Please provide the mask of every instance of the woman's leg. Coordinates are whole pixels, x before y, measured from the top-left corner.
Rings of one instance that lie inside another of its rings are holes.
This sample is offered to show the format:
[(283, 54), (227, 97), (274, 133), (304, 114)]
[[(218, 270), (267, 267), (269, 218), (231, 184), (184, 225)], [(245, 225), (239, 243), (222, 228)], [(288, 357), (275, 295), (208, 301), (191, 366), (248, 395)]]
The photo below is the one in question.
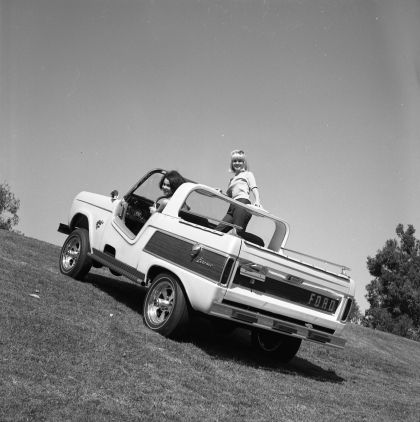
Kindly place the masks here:
[[(234, 206), (232, 205), (231, 204), (227, 212), (222, 221), (232, 224), (233, 222), (233, 216)], [(222, 224), (224, 223), (220, 223), (216, 226), (215, 230), (217, 230), (225, 233), (232, 229), (232, 227), (228, 225)]]
[[(238, 235), (242, 235), (240, 234), (245, 231), (250, 220), (252, 215), (245, 209), (241, 207), (234, 207), (233, 214), (233, 219), (232, 223), (240, 227), (242, 228), (237, 230)], [(242, 202), (244, 201), (239, 201)], [(248, 202), (243, 202), (246, 203)]]

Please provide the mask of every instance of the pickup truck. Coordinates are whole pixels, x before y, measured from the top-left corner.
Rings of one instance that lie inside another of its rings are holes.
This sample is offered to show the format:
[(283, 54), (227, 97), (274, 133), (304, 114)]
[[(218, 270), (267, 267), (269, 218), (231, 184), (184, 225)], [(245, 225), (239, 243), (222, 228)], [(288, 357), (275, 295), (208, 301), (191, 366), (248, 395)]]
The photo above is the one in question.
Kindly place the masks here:
[[(193, 312), (208, 316), (220, 329), (239, 326), (251, 329), (252, 344), (262, 352), (273, 356), (285, 363), (295, 356), (303, 340), (342, 349), (346, 340), (340, 336), (350, 312), (354, 297), (354, 282), (347, 273), (347, 267), (285, 248), (290, 226), (283, 220), (260, 208), (234, 201), (216, 189), (203, 184), (187, 181), (177, 189), (162, 212), (150, 213), (150, 208), (161, 194), (158, 183), (166, 172), (162, 169), (155, 169), (146, 174), (121, 199), (115, 190), (108, 196), (86, 192), (78, 193), (72, 203), (67, 224), (60, 223), (58, 231), (68, 235), (62, 247), (59, 260), (60, 272), (81, 281), (92, 267), (107, 267), (113, 274), (123, 276), (147, 289), (142, 312), (145, 325), (150, 329), (171, 338), (182, 335)], [(232, 224), (227, 233), (216, 229), (231, 204), (245, 208), (251, 217), (246, 231)]]

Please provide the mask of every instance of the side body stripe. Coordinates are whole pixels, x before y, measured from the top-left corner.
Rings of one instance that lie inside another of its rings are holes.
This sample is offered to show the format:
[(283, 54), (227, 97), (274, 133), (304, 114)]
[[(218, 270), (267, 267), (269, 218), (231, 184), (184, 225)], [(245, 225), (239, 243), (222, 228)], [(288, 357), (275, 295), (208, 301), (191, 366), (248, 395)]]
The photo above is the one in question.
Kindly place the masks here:
[(166, 233), (156, 231), (146, 245), (144, 251), (170, 262), (183, 268), (205, 277), (215, 282), (219, 282), (228, 257), (202, 247), (198, 253), (194, 255), (193, 247), (196, 243), (184, 240)]

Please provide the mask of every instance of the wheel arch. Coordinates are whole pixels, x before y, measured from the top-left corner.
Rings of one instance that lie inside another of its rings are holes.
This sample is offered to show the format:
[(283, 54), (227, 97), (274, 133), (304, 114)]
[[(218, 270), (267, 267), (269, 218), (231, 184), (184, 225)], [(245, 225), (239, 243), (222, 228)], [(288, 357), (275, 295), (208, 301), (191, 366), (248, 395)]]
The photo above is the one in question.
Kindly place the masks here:
[(77, 212), (72, 218), (69, 226), (71, 231), (75, 230), (77, 228), (82, 228), (87, 230), (88, 232), (90, 244), (92, 248), (93, 237), (92, 239), (93, 233), (93, 229), (91, 225), (92, 218), (86, 214), (81, 212)]
[(92, 267), (92, 262), (89, 255), (90, 247), (89, 232), (84, 228), (75, 226), (75, 230), (72, 230), (65, 241), (61, 249), (59, 261), (60, 272), (77, 280), (82, 280)]
[(147, 284), (150, 288), (150, 286), (154, 278), (159, 274), (164, 272), (174, 277), (178, 281), (181, 288), (184, 294), (185, 299), (188, 307), (192, 312), (193, 308), (191, 305), (190, 300), (185, 287), (180, 277), (174, 272), (170, 270), (169, 269), (159, 265), (154, 265), (149, 268), (149, 269), (146, 276)]
[(89, 231), (89, 221), (88, 217), (84, 214), (80, 213), (76, 213), (73, 217), (70, 224), (70, 229), (73, 230), (76, 228), (83, 228)]

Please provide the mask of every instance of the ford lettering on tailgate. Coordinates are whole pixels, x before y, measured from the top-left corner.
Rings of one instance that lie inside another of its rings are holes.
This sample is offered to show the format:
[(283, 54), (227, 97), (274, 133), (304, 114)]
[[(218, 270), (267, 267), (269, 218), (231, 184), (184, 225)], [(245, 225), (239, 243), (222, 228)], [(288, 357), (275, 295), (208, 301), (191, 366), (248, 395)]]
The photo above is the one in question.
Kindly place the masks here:
[(331, 298), (315, 293), (310, 293), (310, 296), (307, 305), (308, 305), (314, 308), (333, 313), (335, 312), (338, 306), (339, 302), (339, 300)]
[(236, 273), (234, 283), (244, 286), (252, 290), (271, 295), (318, 310), (322, 312), (334, 314), (340, 304), (340, 298), (334, 294), (328, 295), (314, 291), (307, 287), (282, 282), (269, 277), (260, 278), (256, 277), (257, 273), (251, 273), (242, 269)]

